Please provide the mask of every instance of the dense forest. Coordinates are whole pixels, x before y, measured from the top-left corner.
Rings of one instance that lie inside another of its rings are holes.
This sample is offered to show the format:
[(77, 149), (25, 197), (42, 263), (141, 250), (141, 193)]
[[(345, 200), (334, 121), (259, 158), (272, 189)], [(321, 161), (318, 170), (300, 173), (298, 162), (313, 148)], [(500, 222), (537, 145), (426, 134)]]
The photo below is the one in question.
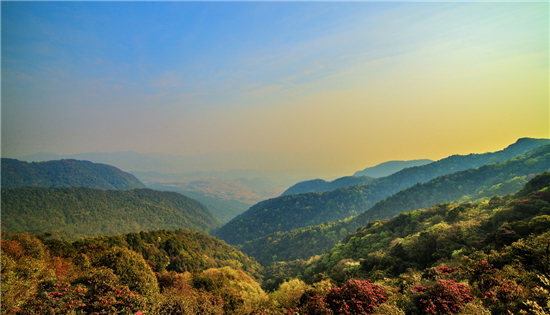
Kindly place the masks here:
[(517, 314), (546, 314), (550, 308), (550, 173), (534, 176), (518, 193), (474, 203), (446, 203), (401, 214), (391, 219), (373, 221), (345, 237), (340, 244), (325, 254), (311, 259), (277, 263), (263, 268), (245, 256), (221, 242), (196, 232), (182, 231), (156, 231), (89, 238), (70, 242), (54, 239), (48, 234), (33, 236), (25, 234), (2, 235), (2, 314), (328, 314)]
[[(549, 141), (533, 141), (534, 139), (521, 139), (504, 150), (492, 153), (462, 156), (454, 156), (423, 166), (408, 168), (387, 177), (378, 179), (371, 183), (346, 187), (323, 193), (308, 193), (283, 196), (260, 202), (219, 229), (215, 234), (230, 244), (244, 244), (249, 241), (277, 232), (282, 232), (344, 219), (361, 214), (360, 218), (370, 219), (389, 218), (407, 209), (394, 209), (392, 213), (371, 216), (369, 211), (362, 213), (384, 199), (406, 188), (417, 185), (410, 197), (415, 199), (409, 210), (428, 206), (438, 202), (450, 202), (465, 195), (477, 193), (488, 189), (488, 193), (496, 185), (512, 180), (516, 176), (524, 176), (532, 173), (537, 174), (548, 169), (548, 156), (544, 156), (550, 151), (550, 145), (539, 146)], [(419, 183), (427, 182), (439, 176), (439, 180), (427, 186), (418, 187)], [(402, 197), (405, 193), (401, 192), (398, 198), (392, 199), (404, 203)], [(493, 163), (491, 167), (483, 168), (481, 166)], [(510, 163), (497, 164), (508, 159)], [(437, 194), (431, 195), (432, 190), (437, 189)], [(520, 161), (512, 162), (516, 156)], [(458, 175), (441, 176), (454, 173)], [(488, 175), (495, 178), (483, 178)], [(359, 224), (366, 224), (365, 219)], [(530, 148), (540, 148), (539, 151)]]
[(145, 231), (157, 229), (178, 229), (183, 228), (207, 232), (220, 225), (220, 221), (203, 205), (194, 200), (179, 194), (171, 192), (162, 192), (149, 189), (115, 190), (105, 190), (77, 187), (55, 188), (31, 187), (1, 189), (2, 221), (2, 232), (46, 232), (57, 233), (69, 239), (78, 237), (126, 233), (136, 231)]
[(139, 181), (136, 177), (117, 168), (109, 165), (94, 163), (88, 161), (70, 160), (61, 160), (42, 162), (34, 162), (30, 163), (13, 159), (1, 158), (1, 171), (2, 175), (1, 182), (3, 188), (26, 187), (86, 187), (100, 189), (113, 189), (120, 190), (138, 188), (145, 188), (145, 185)]
[(373, 207), (357, 216), (348, 218), (344, 220), (296, 229), (289, 231), (272, 233), (246, 242), (239, 247), (242, 251), (255, 258), (262, 264), (267, 264), (278, 261), (287, 261), (297, 259), (305, 259), (312, 256), (322, 254), (337, 244), (347, 233), (351, 232), (373, 220), (391, 218), (400, 213), (422, 208), (426, 208), (438, 203), (458, 201), (463, 202), (488, 199), (492, 196), (502, 196), (518, 191), (532, 177), (547, 170), (550, 165), (550, 144), (536, 149), (507, 161), (487, 165), (476, 169), (472, 169), (441, 176), (422, 184), (418, 184), (403, 190), (377, 203)]

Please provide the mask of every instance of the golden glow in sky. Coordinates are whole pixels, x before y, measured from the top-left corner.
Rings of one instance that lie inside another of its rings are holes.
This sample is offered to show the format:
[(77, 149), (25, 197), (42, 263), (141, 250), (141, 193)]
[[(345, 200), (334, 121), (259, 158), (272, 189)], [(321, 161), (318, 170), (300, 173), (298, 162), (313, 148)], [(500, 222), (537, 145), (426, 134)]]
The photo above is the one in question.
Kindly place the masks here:
[(156, 152), (179, 155), (245, 151), (271, 156), (261, 163), (227, 166), (266, 169), (319, 169), (319, 176), (353, 172), (389, 160), (440, 159), (450, 155), (499, 150), (523, 137), (549, 138), (549, 3), (395, 3), (365, 2), (353, 3), (235, 2), (2, 2), (2, 156), (16, 157), (39, 152), (62, 154), (121, 151)]

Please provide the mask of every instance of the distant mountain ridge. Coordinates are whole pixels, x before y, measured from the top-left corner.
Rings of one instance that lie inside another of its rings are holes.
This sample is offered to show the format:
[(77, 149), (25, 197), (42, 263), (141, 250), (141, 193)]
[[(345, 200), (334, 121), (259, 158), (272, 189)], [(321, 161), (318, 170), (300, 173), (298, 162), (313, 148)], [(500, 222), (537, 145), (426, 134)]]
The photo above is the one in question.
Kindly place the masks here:
[(160, 229), (188, 229), (207, 233), (212, 229), (220, 225), (220, 221), (203, 205), (194, 200), (174, 192), (164, 192), (147, 189), (117, 190), (103, 190), (80, 187), (49, 188), (41, 187), (22, 187), (20, 188), (2, 188), (1, 200), (2, 216), (2, 230), (9, 232), (58, 232), (76, 237), (119, 234)]
[(356, 172), (353, 176), (367, 176), (375, 178), (385, 177), (400, 171), (405, 168), (426, 165), (435, 161), (428, 159), (418, 159), (414, 160), (405, 161), (397, 160), (385, 162), (372, 167), (367, 168), (361, 171)]
[(29, 163), (13, 159), (2, 158), (1, 163), (2, 177), (1, 182), (3, 188), (28, 187), (86, 187), (100, 189), (110, 189), (121, 190), (139, 188), (145, 188), (145, 185), (138, 180), (134, 175), (124, 172), (113, 166), (86, 161), (74, 160), (61, 160)]
[(285, 191), (284, 191), (282, 195), (287, 195), (304, 193), (313, 192), (324, 192), (334, 190), (342, 187), (365, 184), (374, 180), (374, 178), (366, 176), (348, 176), (346, 177), (342, 177), (335, 180), (329, 182), (321, 179), (318, 179), (300, 182), (292, 186)]
[(334, 190), (343, 187), (364, 184), (372, 181), (373, 179), (388, 176), (408, 167), (421, 166), (434, 162), (433, 160), (425, 159), (420, 160), (400, 161), (391, 161), (385, 162), (373, 167), (367, 168), (361, 171), (356, 172), (353, 176), (347, 176), (339, 178), (329, 182), (322, 179), (314, 179), (300, 182), (288, 188), (282, 195), (287, 195), (314, 192), (324, 192)]
[(404, 189), (419, 183), (426, 182), (439, 176), (507, 160), (546, 144), (550, 144), (550, 139), (542, 139), (522, 138), (502, 150), (491, 153), (462, 155), (455, 155), (426, 165), (407, 168), (384, 178), (380, 178), (366, 184), (344, 187), (331, 191), (319, 193), (311, 193), (283, 196), (258, 203), (220, 228), (216, 233), (220, 238), (231, 244), (240, 244), (277, 231), (288, 231), (302, 227), (338, 220), (357, 215), (368, 209), (378, 202)]

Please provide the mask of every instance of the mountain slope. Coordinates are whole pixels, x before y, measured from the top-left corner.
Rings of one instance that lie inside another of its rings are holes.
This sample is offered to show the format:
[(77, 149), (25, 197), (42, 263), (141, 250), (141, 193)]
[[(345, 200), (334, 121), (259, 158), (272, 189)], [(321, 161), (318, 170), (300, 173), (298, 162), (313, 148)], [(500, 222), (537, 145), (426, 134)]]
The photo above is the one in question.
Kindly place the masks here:
[(462, 171), (438, 177), (428, 182), (416, 185), (403, 190), (377, 203), (373, 207), (357, 216), (340, 221), (305, 227), (285, 232), (272, 233), (244, 243), (239, 247), (243, 252), (256, 258), (258, 262), (266, 265), (276, 261), (288, 261), (296, 259), (306, 259), (312, 256), (321, 254), (332, 248), (344, 237), (358, 228), (366, 225), (370, 221), (388, 219), (400, 213), (407, 212), (415, 209), (428, 208), (438, 203), (453, 202), (457, 200), (468, 200), (464, 196), (475, 196), (477, 200), (482, 195), (486, 200), (496, 195), (503, 196), (518, 191), (533, 176), (550, 170), (550, 144), (535, 149), (527, 153), (503, 162), (490, 164), (479, 168)]
[(523, 138), (503, 150), (492, 153), (478, 154), (472, 154), (464, 156), (456, 155), (422, 166), (408, 168), (386, 177), (374, 180), (366, 184), (340, 188), (329, 192), (288, 195), (260, 202), (219, 229), (217, 235), (231, 244), (240, 244), (277, 231), (288, 231), (298, 228), (346, 218), (360, 213), (368, 209), (377, 202), (402, 190), (421, 182), (426, 182), (436, 177), (509, 159), (543, 145), (550, 143), (549, 139), (535, 139)]
[[(361, 269), (371, 275), (376, 271), (384, 271), (388, 274), (396, 274), (404, 272), (406, 268), (427, 268), (440, 259), (451, 259), (456, 256), (467, 255), (491, 243), (490, 249), (499, 248), (535, 233), (547, 232), (550, 225), (550, 192), (550, 173), (545, 173), (534, 178), (520, 191), (503, 199), (496, 197), (478, 204), (439, 204), (429, 209), (403, 213), (385, 222), (375, 221), (354, 233), (349, 234), (342, 242), (323, 257), (318, 267), (329, 273), (342, 259), (362, 260)], [(523, 254), (515, 259), (524, 259)]]
[(506, 161), (487, 165), (477, 168), (458, 172), (437, 178), (425, 183), (420, 183), (399, 192), (377, 203), (373, 207), (357, 216), (357, 221), (361, 225), (373, 220), (391, 218), (399, 213), (428, 207), (437, 203), (450, 202), (466, 195), (474, 195), (485, 189), (507, 182), (517, 177), (526, 177), (530, 174), (533, 176), (550, 170), (550, 145), (545, 145)]
[(282, 195), (286, 195), (306, 193), (311, 192), (324, 192), (334, 190), (343, 187), (365, 184), (371, 182), (375, 179), (367, 176), (347, 176), (329, 182), (321, 179), (318, 179), (300, 182), (292, 186), (285, 191), (284, 191)]
[(428, 164), (434, 162), (433, 160), (425, 159), (418, 159), (420, 160), (400, 161), (390, 161), (382, 163), (372, 167), (367, 168), (361, 171), (356, 172), (353, 176), (367, 176), (377, 178), (388, 176), (401, 170), (410, 167), (420, 166)]
[(156, 229), (177, 229), (182, 228), (207, 232), (213, 228), (219, 226), (219, 221), (205, 206), (194, 200), (173, 192), (162, 192), (146, 189), (123, 190), (123, 191), (72, 187), (68, 188), (52, 188), (33, 187), (29, 188), (2, 188), (1, 202), (2, 208), (2, 223), (3, 231), (16, 232), (58, 232), (74, 237), (102, 235), (144, 231)]
[(120, 190), (138, 188), (146, 188), (135, 176), (109, 165), (93, 163), (88, 161), (70, 160), (63, 160), (29, 163), (13, 159), (1, 158), (2, 176), (2, 187), (6, 188), (23, 187), (86, 187), (100, 189), (115, 189)]

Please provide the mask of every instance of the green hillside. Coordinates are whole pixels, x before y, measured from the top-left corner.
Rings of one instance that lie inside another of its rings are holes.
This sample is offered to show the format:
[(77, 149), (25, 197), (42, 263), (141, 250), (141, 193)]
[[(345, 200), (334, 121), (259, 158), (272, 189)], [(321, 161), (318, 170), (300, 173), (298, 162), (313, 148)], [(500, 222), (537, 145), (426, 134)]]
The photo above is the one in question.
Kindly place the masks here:
[[(411, 268), (421, 270), (462, 256), (471, 255), (480, 250), (488, 254), (492, 250), (498, 250), (520, 240), (535, 235), (550, 232), (550, 172), (534, 177), (521, 191), (503, 198), (497, 197), (479, 203), (453, 204), (455, 203), (438, 204), (428, 209), (421, 209), (406, 213), (402, 213), (390, 220), (374, 221), (343, 239), (340, 244), (323, 256), (316, 266), (312, 267), (307, 275), (313, 277), (320, 269), (328, 274), (335, 272), (335, 267), (344, 260), (360, 262), (356, 272), (363, 273), (363, 277), (376, 278), (387, 276), (395, 276)], [(534, 258), (527, 255), (519, 255), (511, 258), (518, 262)], [(550, 265), (545, 265), (546, 270), (550, 272)], [(548, 261), (539, 261), (538, 264), (543, 265)]]
[[(548, 290), (550, 289), (550, 259), (548, 248), (550, 241), (550, 173), (545, 173), (532, 179), (517, 194), (494, 198), (479, 203), (453, 204), (439, 204), (432, 207), (401, 214), (391, 220), (375, 221), (349, 235), (336, 247), (326, 254), (309, 261), (300, 260), (274, 265), (264, 270), (264, 287), (277, 287), (297, 277), (309, 284), (327, 278), (339, 284), (349, 285), (355, 281), (366, 279), (382, 288), (385, 307), (374, 314), (546, 314), (550, 309)], [(312, 311), (311, 304), (303, 303), (301, 311)], [(355, 302), (372, 303), (372, 294), (370, 301), (363, 300), (357, 296)], [(323, 300), (315, 302), (322, 307), (328, 296)], [(347, 304), (350, 308), (356, 304)]]
[(2, 208), (2, 230), (6, 232), (55, 232), (65, 234), (70, 238), (77, 237), (115, 234), (144, 231), (159, 229), (188, 229), (206, 232), (219, 225), (219, 222), (205, 206), (194, 200), (179, 194), (171, 192), (161, 192), (148, 189), (118, 190), (104, 190), (74, 187), (60, 188), (26, 187), (24, 188), (2, 188), (1, 204)]
[(403, 190), (377, 203), (373, 207), (357, 216), (346, 220), (305, 227), (289, 231), (272, 233), (244, 243), (240, 246), (241, 250), (266, 265), (276, 261), (288, 261), (296, 259), (306, 259), (312, 256), (321, 254), (332, 248), (346, 235), (365, 225), (370, 221), (392, 218), (400, 213), (422, 208), (427, 208), (439, 203), (480, 199), (487, 199), (496, 195), (503, 196), (517, 191), (533, 176), (547, 171), (550, 165), (550, 145), (546, 145), (506, 161), (487, 165), (474, 169), (462, 171), (438, 177), (422, 184), (418, 184)]
[(109, 165), (76, 160), (62, 160), (42, 162), (34, 162), (30, 163), (13, 159), (2, 158), (1, 163), (2, 177), (1, 182), (3, 188), (28, 187), (84, 187), (100, 189), (115, 189), (120, 190), (138, 188), (145, 188), (145, 185), (140, 182), (136, 177), (117, 168)]
[[(219, 237), (231, 244), (243, 244), (248, 241), (279, 231), (289, 231), (293, 229), (340, 220), (357, 215), (368, 209), (378, 202), (404, 189), (419, 183), (428, 181), (439, 176), (506, 160), (527, 152), (542, 145), (550, 143), (549, 139), (529, 139), (525, 138), (519, 140), (505, 149), (494, 153), (474, 154), (463, 156), (455, 155), (439, 161), (422, 166), (407, 168), (390, 176), (374, 180), (366, 184), (340, 188), (335, 190), (321, 193), (309, 193), (283, 196), (260, 202), (222, 227), (216, 232)], [(510, 180), (503, 177), (502, 181)]]
[[(491, 164), (476, 168), (458, 172), (437, 178), (425, 183), (420, 183), (399, 192), (377, 203), (373, 207), (357, 216), (357, 221), (361, 226), (372, 220), (391, 218), (399, 213), (429, 207), (437, 203), (449, 202), (471, 195), (477, 198), (484, 194), (487, 199), (497, 191), (495, 188), (502, 188), (503, 184), (509, 183), (514, 180), (518, 183), (525, 181), (527, 177), (542, 173), (550, 169), (550, 145), (546, 145), (525, 153), (503, 162)], [(519, 187), (510, 184), (511, 189), (517, 190)], [(513, 191), (504, 191), (505, 194)]]

